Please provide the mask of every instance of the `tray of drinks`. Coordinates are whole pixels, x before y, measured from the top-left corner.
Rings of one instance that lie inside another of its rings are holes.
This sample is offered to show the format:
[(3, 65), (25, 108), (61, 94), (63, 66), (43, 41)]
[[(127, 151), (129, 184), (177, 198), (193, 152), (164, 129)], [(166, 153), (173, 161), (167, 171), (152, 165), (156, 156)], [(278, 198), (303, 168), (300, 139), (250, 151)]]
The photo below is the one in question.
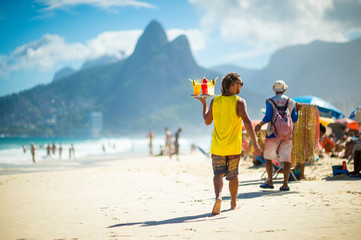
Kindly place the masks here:
[(194, 80), (188, 79), (192, 82), (193, 88), (193, 94), (190, 96), (195, 97), (214, 97), (214, 86), (216, 83), (216, 79), (211, 79), (211, 81), (210, 81), (205, 78), (203, 78), (202, 82), (198, 82), (198, 80)]
[(190, 96), (195, 97), (215, 97), (215, 95), (209, 94), (199, 94), (197, 95), (193, 94)]

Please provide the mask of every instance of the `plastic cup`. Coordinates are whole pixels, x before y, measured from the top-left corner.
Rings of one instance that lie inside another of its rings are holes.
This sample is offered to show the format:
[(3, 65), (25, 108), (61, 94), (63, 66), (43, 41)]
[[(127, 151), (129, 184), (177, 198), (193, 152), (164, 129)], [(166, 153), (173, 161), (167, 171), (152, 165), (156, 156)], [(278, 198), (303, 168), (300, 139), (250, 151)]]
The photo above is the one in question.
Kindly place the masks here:
[(193, 86), (194, 94), (195, 95), (200, 95), (201, 87), (201, 83), (197, 83)]
[(207, 83), (208, 90), (208, 94), (210, 95), (214, 95), (214, 85), (210, 83)]
[(207, 83), (201, 83), (202, 89), (202, 93), (203, 95), (207, 95), (208, 94), (208, 90)]

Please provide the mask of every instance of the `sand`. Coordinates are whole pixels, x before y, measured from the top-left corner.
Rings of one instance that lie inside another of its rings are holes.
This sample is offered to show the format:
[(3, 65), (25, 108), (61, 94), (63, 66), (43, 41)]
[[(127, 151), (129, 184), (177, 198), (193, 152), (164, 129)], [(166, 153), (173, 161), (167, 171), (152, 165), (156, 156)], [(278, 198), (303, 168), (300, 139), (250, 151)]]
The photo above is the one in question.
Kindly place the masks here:
[[(322, 159), (312, 166), (306, 166), (305, 173), (310, 180), (290, 182), (291, 192), (279, 192), (283, 176), (282, 173), (275, 181), (275, 190), (264, 190), (258, 187), (262, 182), (260, 177), (264, 170), (264, 166), (255, 169), (250, 161), (242, 161), (240, 165), (240, 178), (238, 198), (238, 209), (230, 210), (228, 183), (224, 183), (223, 198), (220, 215), (212, 216), (211, 212), (214, 202), (211, 161), (199, 152), (180, 156), (179, 161), (165, 157), (142, 157), (108, 161), (101, 161), (82, 168), (71, 168), (58, 171), (26, 173), (0, 176), (0, 239), (226, 239), (361, 239), (360, 223), (361, 217), (361, 178), (351, 178), (344, 176), (332, 177), (331, 165), (342, 164), (342, 159)], [(347, 166), (352, 171), (352, 166)]]

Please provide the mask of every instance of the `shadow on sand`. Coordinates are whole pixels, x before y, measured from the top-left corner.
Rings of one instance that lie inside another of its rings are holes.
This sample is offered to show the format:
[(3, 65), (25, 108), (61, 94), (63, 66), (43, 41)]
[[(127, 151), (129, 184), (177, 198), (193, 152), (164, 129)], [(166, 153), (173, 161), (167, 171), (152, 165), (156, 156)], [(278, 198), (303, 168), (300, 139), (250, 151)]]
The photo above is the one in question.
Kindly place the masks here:
[[(226, 218), (226, 217), (213, 216), (211, 213), (205, 213), (207, 214), (202, 214), (198, 215), (181, 217), (163, 220), (161, 221), (146, 221), (142, 222), (122, 223), (118, 224), (109, 226), (108, 228), (112, 228), (128, 226), (139, 225), (142, 227), (154, 226), (170, 224), (185, 223), (185, 222), (189, 223), (194, 222), (201, 222), (206, 221), (212, 219), (212, 220), (216, 220)], [(223, 212), (221, 213), (226, 212), (230, 210), (224, 210), (226, 211), (221, 211)]]
[[(187, 216), (168, 219), (160, 221), (145, 221), (139, 222), (121, 223), (109, 226), (108, 228), (113, 228), (129, 226), (138, 225), (142, 227), (154, 226), (170, 224), (186, 223), (197, 222), (201, 222), (211, 220), (217, 220), (227, 218), (224, 216), (215, 216), (210, 213), (203, 214), (191, 216)], [(288, 194), (297, 194), (298, 192), (291, 191), (289, 192), (282, 192), (276, 189), (269, 190), (265, 190), (259, 189), (262, 191), (249, 192), (245, 193), (241, 193), (237, 195), (237, 199), (249, 199), (266, 196), (280, 196)], [(250, 181), (241, 181), (239, 186), (252, 185), (258, 185), (264, 181), (260, 180), (252, 180)], [(222, 199), (225, 200), (230, 200), (230, 196), (223, 196)], [(229, 209), (227, 210), (223, 210), (222, 213), (228, 212), (232, 210)], [(278, 182), (282, 184), (282, 181)]]

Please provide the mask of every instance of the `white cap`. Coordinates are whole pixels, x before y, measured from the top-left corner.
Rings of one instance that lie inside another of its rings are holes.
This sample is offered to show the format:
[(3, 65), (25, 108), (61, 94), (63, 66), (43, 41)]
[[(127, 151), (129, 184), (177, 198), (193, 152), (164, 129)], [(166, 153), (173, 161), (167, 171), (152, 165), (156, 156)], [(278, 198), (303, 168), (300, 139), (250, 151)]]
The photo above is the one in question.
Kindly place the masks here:
[(273, 86), (273, 90), (277, 92), (281, 92), (287, 89), (288, 86), (286, 84), (283, 80), (278, 80), (274, 82)]

